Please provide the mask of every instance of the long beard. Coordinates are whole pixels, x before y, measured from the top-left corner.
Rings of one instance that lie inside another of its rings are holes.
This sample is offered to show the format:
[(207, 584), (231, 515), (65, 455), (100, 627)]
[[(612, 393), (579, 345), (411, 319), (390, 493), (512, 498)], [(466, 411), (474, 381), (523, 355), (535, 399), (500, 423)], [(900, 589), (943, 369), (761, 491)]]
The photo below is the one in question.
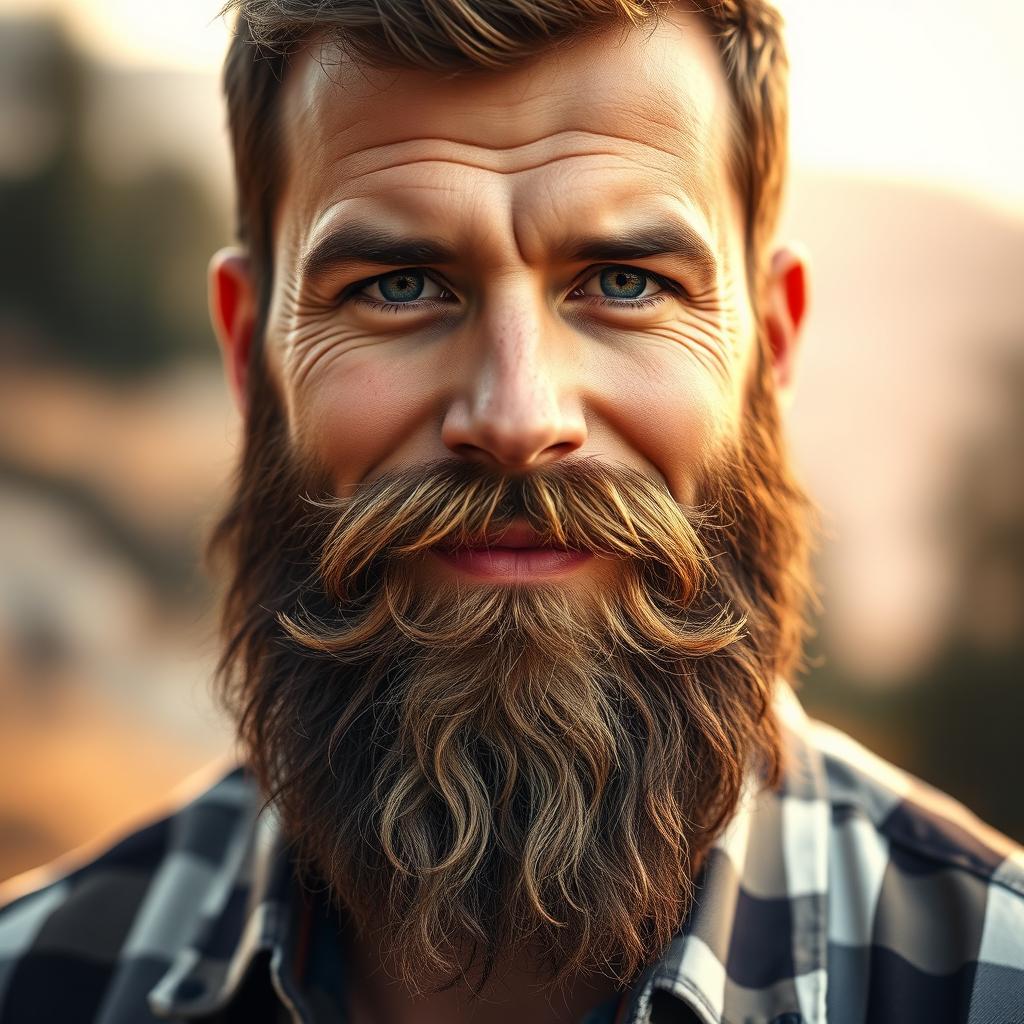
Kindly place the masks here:
[[(684, 508), (660, 485), (631, 470), (571, 457), (519, 478), (502, 477), (453, 459), (377, 478), (348, 497), (299, 498), (329, 494), (326, 478), (294, 463), (278, 426), (274, 441), (262, 444), (263, 472), (281, 503), (245, 547), (241, 506), (235, 510), (236, 591), (230, 592), (224, 621), (233, 626), (222, 664), (226, 698), (263, 789), (276, 803), (302, 865), (325, 883), (364, 934), (385, 934), (399, 975), (413, 990), (471, 977), (482, 987), (496, 964), (527, 953), (554, 987), (583, 972), (600, 971), (625, 984), (663, 949), (688, 912), (696, 868), (735, 808), (747, 778), (774, 783), (781, 753), (770, 701), (787, 622), (773, 625), (773, 605), (793, 595), (743, 559), (748, 528), (764, 541), (766, 509), (745, 507), (766, 494), (739, 445), (700, 474), (698, 507)], [(461, 544), (516, 517), (553, 543), (593, 553), (600, 585), (461, 582), (430, 571), (431, 546)], [(242, 605), (239, 578), (249, 580)]]

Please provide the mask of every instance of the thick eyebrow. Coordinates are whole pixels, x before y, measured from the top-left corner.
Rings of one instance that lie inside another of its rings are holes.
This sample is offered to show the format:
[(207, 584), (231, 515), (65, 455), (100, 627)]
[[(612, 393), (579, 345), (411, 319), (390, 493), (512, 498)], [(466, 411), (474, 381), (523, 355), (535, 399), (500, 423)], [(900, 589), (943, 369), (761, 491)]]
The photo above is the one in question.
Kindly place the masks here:
[[(455, 263), (458, 257), (455, 248), (440, 239), (427, 237), (408, 237), (365, 222), (353, 222), (328, 233), (299, 260), (302, 279), (313, 280), (350, 264), (369, 263), (390, 266)], [(695, 229), (683, 223), (663, 223), (629, 229), (606, 236), (589, 236), (569, 242), (560, 247), (565, 258), (574, 261), (607, 261), (623, 259), (634, 260), (666, 255), (673, 256), (694, 267), (707, 279), (713, 279), (717, 273), (718, 261), (714, 251)]]
[(590, 236), (567, 243), (564, 247), (569, 260), (608, 261), (622, 259), (634, 260), (660, 256), (673, 256), (692, 266), (709, 281), (717, 275), (718, 260), (714, 251), (697, 231), (685, 223), (667, 222), (627, 229), (608, 236)]
[(361, 222), (352, 222), (331, 232), (315, 244), (300, 260), (300, 269), (303, 279), (315, 279), (329, 272), (354, 263), (372, 263), (387, 266), (404, 266), (434, 263), (453, 263), (457, 252), (448, 244), (436, 238), (414, 238), (394, 233), (384, 228)]

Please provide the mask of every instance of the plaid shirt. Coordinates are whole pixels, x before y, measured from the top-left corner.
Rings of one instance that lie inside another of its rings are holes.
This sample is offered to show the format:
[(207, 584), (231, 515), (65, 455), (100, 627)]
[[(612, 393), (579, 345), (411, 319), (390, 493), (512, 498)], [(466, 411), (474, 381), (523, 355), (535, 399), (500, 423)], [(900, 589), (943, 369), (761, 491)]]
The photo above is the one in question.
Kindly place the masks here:
[[(805, 717), (790, 689), (780, 695), (789, 764), (779, 792), (750, 792), (703, 867), (695, 910), (666, 951), (617, 1001), (594, 1009), (586, 1024), (692, 1022), (703, 1024), (1011, 1024), (1024, 1021), (1024, 851), (984, 825), (957, 803), (882, 761), (839, 732)], [(139, 1024), (157, 1020), (229, 1022), (345, 1022), (344, 957), (329, 912), (297, 884), (273, 814), (259, 814), (261, 800), (250, 777), (237, 768), (174, 813), (126, 838), (91, 861), (34, 886), (0, 911), (0, 1020), (5, 1024)]]

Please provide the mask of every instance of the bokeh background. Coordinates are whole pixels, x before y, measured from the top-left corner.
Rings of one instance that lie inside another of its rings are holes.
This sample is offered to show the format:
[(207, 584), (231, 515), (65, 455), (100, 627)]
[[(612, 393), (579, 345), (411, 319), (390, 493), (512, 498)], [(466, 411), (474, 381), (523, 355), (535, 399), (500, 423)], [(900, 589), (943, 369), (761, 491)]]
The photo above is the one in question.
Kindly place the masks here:
[[(206, 318), (205, 269), (209, 253), (230, 239), (231, 181), (217, 76), (228, 33), (213, 0), (0, 0), (0, 878), (34, 866), (82, 843), (129, 827), (160, 804), (170, 787), (233, 746), (229, 729), (212, 708), (207, 689), (216, 652), (211, 587), (199, 568), (200, 543), (234, 466), (237, 427)], [(999, 828), (1024, 840), (1020, 736), (1024, 722), (1024, 143), (1019, 125), (1024, 102), (1024, 7), (1014, 0), (864, 0), (856, 5), (784, 0), (792, 57), (792, 173), (783, 235), (802, 239), (814, 254), (813, 303), (790, 430), (798, 463), (828, 526), (817, 564), (825, 605), (802, 693), (805, 704), (897, 763), (955, 794)]]

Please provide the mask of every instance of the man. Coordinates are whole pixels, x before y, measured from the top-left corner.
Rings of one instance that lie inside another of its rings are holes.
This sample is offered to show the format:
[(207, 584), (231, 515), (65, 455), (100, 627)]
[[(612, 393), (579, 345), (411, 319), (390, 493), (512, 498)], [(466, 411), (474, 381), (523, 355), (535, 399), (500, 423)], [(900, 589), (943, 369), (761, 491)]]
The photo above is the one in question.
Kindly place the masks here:
[(0, 917), (0, 1017), (2, 1021), (349, 1021), (355, 1024), (462, 1022), (1004, 1022), (1024, 1020), (1024, 860), (1020, 851), (956, 804), (804, 716), (788, 684), (799, 671), (808, 599), (809, 504), (788, 468), (778, 415), (790, 392), (806, 292), (806, 265), (797, 249), (771, 247), (785, 160), (785, 61), (778, 17), (763, 0), (731, 0), (705, 9), (632, 0), (241, 0), (225, 78), (238, 187), (240, 247), (217, 254), (211, 268), (212, 316), (247, 430), (234, 493), (211, 544), (228, 577), (219, 692), (238, 725), (243, 764), (180, 810), (11, 904)]

